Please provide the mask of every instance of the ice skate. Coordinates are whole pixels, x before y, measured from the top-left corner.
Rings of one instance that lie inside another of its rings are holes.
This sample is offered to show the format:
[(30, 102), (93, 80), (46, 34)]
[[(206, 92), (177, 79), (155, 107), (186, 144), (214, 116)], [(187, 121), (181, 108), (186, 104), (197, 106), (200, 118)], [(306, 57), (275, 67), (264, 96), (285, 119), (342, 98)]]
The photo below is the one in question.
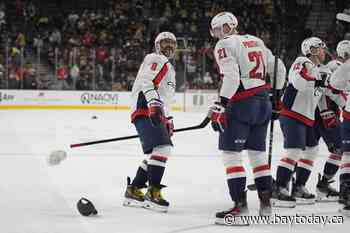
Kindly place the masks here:
[(243, 217), (248, 215), (249, 214), (246, 197), (246, 192), (244, 192), (244, 193), (239, 201), (235, 202), (235, 206), (232, 208), (226, 211), (217, 212), (216, 214), (216, 218), (215, 223), (219, 225), (240, 226), (248, 226), (249, 224)]
[(276, 187), (273, 191), (272, 194), (271, 203), (273, 207), (288, 208), (294, 208), (296, 205), (296, 199), (293, 197), (289, 195), (289, 192), (287, 188), (280, 187)]
[(295, 198), (297, 206), (298, 205), (310, 205), (315, 204), (315, 195), (310, 193), (305, 186), (299, 185), (301, 186), (298, 186), (294, 184), (292, 190), (292, 196)]
[(271, 201), (271, 192), (269, 191), (266, 191), (259, 193), (260, 204), (259, 215), (262, 216), (270, 216), (272, 214)]
[(346, 181), (348, 182), (342, 182), (340, 186), (340, 193), (339, 197), (340, 207), (339, 211), (345, 216), (350, 217), (350, 181)]
[(317, 198), (316, 196), (316, 201), (321, 202), (334, 202), (339, 200), (339, 192), (334, 189), (334, 188), (329, 185), (335, 181), (332, 180), (322, 179), (320, 173), (318, 177), (318, 182), (316, 188), (316, 192)]
[(124, 197), (125, 197), (123, 204), (124, 206), (135, 207), (143, 207), (144, 205), (144, 194), (141, 190), (141, 189), (146, 187), (147, 186), (139, 187), (133, 186), (130, 182), (130, 177), (128, 177), (127, 182), (127, 189), (126, 189)]
[(169, 202), (165, 200), (162, 196), (161, 191), (162, 188), (167, 186), (161, 185), (157, 186), (151, 186), (149, 187), (147, 192), (144, 197), (145, 201), (144, 206), (145, 208), (160, 212), (168, 212)]

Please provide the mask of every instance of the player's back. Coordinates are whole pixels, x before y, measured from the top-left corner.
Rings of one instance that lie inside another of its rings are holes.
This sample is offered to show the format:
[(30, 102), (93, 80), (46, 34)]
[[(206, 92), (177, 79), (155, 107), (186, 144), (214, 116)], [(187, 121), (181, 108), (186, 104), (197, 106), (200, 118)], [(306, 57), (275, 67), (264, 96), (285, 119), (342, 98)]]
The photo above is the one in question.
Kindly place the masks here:
[(266, 64), (268, 63), (268, 59), (271, 59), (272, 54), (265, 46), (261, 39), (251, 35), (246, 35), (232, 35), (225, 38), (219, 41), (216, 46), (215, 50), (217, 51), (216, 54), (218, 54), (218, 58), (227, 56), (226, 52), (227, 53), (231, 53), (230, 55), (235, 59), (239, 70), (241, 83), (244, 89), (249, 89), (261, 86), (267, 83), (265, 79), (267, 69)]

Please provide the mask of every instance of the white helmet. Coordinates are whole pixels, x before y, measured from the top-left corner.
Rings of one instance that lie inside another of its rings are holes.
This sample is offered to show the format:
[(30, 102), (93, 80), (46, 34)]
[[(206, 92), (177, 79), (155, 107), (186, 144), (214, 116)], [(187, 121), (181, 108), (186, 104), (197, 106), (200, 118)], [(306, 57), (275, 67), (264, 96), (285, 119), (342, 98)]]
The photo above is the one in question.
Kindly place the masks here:
[[(162, 32), (157, 35), (157, 36), (154, 43), (155, 43), (155, 49), (157, 54), (162, 54), (169, 58), (171, 58), (173, 57), (175, 53), (175, 49), (177, 48), (177, 42), (176, 38), (174, 34), (170, 32)], [(170, 48), (167, 45), (168, 49), (162, 48), (161, 47), (161, 41), (167, 39), (173, 41), (174, 43), (172, 48)], [(170, 52), (169, 48), (170, 49), (172, 50)]]
[(310, 55), (316, 55), (311, 53), (311, 48), (325, 48), (326, 46), (325, 44), (320, 38), (316, 37), (309, 37), (311, 38), (307, 38), (302, 42), (301, 47), (302, 54), (305, 56)]
[(348, 40), (344, 40), (339, 42), (336, 49), (338, 57), (340, 57), (344, 59), (345, 59), (346, 56), (350, 56), (350, 41)]
[[(210, 33), (212, 37), (215, 37), (220, 39), (228, 35), (232, 32), (232, 30), (236, 29), (238, 25), (238, 21), (237, 19), (232, 13), (228, 12), (222, 12), (218, 14), (211, 20), (210, 31)], [(226, 23), (231, 29), (229, 33), (224, 33), (223, 31), (223, 27)]]

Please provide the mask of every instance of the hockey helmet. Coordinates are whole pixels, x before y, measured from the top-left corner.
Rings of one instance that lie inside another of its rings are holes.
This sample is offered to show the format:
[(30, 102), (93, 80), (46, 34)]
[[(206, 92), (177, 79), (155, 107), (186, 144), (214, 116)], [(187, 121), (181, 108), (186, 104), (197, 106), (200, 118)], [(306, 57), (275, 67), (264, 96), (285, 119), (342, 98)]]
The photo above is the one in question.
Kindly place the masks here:
[(85, 198), (81, 198), (77, 203), (77, 208), (80, 214), (84, 216), (88, 216), (97, 215), (98, 212), (97, 211), (95, 207), (91, 201)]
[(320, 38), (316, 37), (309, 37), (311, 38), (307, 38), (302, 42), (301, 47), (302, 54), (305, 56), (312, 55), (319, 55), (317, 54), (313, 54), (311, 50), (313, 48), (326, 48), (326, 46), (325, 44)]
[(170, 32), (162, 32), (158, 34), (155, 40), (155, 47), (156, 53), (161, 54), (169, 58), (171, 58), (174, 56), (176, 48), (177, 48), (177, 42), (176, 38), (174, 34)]
[[(231, 34), (232, 30), (234, 30), (236, 29), (238, 25), (238, 21), (237, 19), (232, 13), (228, 12), (222, 12), (213, 17), (215, 18), (213, 18), (211, 21), (210, 28), (210, 33), (212, 37), (218, 38), (220, 39)], [(225, 33), (223, 27), (225, 26), (223, 25), (227, 25), (231, 30), (230, 31)]]
[(345, 59), (345, 58), (350, 56), (350, 41), (348, 40), (344, 40), (339, 42), (336, 49), (338, 57), (340, 57), (344, 59)]

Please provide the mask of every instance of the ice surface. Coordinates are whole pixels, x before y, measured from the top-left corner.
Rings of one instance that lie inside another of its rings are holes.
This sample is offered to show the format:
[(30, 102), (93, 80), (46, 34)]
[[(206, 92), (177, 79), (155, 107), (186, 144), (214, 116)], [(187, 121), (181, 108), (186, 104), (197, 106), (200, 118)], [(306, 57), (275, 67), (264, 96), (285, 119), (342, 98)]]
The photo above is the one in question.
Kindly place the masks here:
[[(163, 182), (169, 187), (164, 190), (164, 196), (169, 200), (171, 205), (168, 213), (156, 213), (144, 209), (128, 208), (122, 206), (123, 197), (127, 176), (134, 176), (137, 167), (143, 158), (138, 140), (102, 144), (73, 149), (69, 149), (69, 144), (136, 134), (130, 122), (128, 111), (38, 111), (0, 111), (0, 138), (1, 142), (0, 159), (0, 233), (139, 233), (171, 233), (184, 232), (195, 233), (230, 232), (234, 231), (247, 232), (331, 232), (346, 232), (346, 227), (350, 227), (349, 220), (341, 225), (252, 225), (248, 227), (227, 227), (214, 225), (214, 213), (232, 206), (227, 190), (224, 170), (217, 147), (217, 135), (209, 128), (196, 131), (179, 133), (173, 137), (175, 146), (172, 158), (168, 160), (167, 168)], [(295, 209), (274, 210), (278, 213), (291, 215), (296, 214), (339, 215), (337, 203), (323, 203), (312, 206), (299, 206)], [(87, 218), (79, 215), (75, 206), (80, 197), (86, 197), (94, 203), (99, 212), (99, 216)], [(204, 117), (204, 113), (174, 113), (175, 127), (190, 126), (199, 123)], [(68, 158), (56, 167), (49, 167), (46, 162), (46, 157), (52, 150), (63, 150), (68, 151)], [(320, 149), (320, 157), (316, 163), (315, 170), (308, 184), (309, 188), (314, 192), (317, 174), (322, 168), (328, 153), (323, 144)], [(273, 161), (273, 169), (282, 152), (282, 137), (278, 124), (276, 128)], [(258, 204), (256, 192), (248, 192), (250, 214), (257, 214)], [(252, 182), (250, 169), (248, 169), (248, 183)]]

